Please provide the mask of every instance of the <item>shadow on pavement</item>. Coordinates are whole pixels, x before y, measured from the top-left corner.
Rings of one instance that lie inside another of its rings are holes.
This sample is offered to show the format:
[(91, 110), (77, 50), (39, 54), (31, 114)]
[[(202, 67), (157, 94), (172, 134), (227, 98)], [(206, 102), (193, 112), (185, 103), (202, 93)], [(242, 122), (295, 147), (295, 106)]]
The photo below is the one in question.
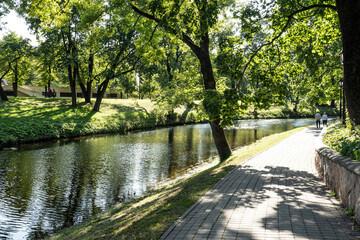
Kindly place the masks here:
[(359, 233), (351, 229), (353, 224), (350, 218), (344, 217), (339, 206), (333, 205), (327, 193), (326, 187), (312, 174), (302, 171), (294, 171), (284, 167), (267, 167), (263, 170), (257, 170), (245, 166), (241, 166), (226, 176), (226, 181), (219, 182), (185, 218), (168, 234), (166, 239), (281, 239), (293, 239), (297, 238), (316, 239), (358, 239)]

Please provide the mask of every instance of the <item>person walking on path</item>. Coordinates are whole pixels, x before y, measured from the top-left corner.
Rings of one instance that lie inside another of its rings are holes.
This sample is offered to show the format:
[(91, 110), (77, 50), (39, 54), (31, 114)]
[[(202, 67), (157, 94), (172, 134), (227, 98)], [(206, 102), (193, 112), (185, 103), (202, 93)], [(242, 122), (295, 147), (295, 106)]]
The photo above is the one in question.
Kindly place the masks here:
[(323, 125), (324, 128), (326, 126), (327, 128), (328, 115), (327, 117), (326, 113), (325, 111), (322, 117)]
[(318, 240), (333, 239), (359, 239), (360, 233), (351, 229), (353, 225), (351, 218), (345, 217), (340, 205), (328, 194), (328, 190), (321, 180), (316, 176), (315, 160), (315, 142), (320, 132), (319, 128), (311, 127), (296, 133), (270, 148), (250, 159), (233, 170), (219, 182), (197, 202), (173, 225), (160, 238), (165, 240), (182, 239), (257, 239), (261, 240), (278, 239), (314, 239)]
[(320, 124), (321, 116), (319, 112), (318, 112), (315, 114), (316, 128), (320, 128)]

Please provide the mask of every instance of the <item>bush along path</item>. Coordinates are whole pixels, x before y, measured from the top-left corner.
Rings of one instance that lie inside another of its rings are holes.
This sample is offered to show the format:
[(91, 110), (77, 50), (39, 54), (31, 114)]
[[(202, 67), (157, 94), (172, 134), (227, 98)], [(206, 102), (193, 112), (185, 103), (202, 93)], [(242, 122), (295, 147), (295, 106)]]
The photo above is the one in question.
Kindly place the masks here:
[(360, 161), (360, 126), (353, 127), (348, 120), (344, 126), (341, 121), (337, 121), (329, 126), (326, 134), (323, 139), (324, 143), (328, 145), (331, 148), (345, 156), (349, 157), (355, 160)]

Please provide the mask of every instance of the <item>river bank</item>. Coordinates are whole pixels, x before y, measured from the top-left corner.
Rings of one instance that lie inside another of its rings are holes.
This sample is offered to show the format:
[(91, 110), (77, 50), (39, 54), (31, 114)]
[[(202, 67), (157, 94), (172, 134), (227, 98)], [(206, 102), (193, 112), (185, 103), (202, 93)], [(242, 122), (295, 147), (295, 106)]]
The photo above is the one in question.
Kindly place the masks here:
[(90, 135), (112, 133), (124, 133), (132, 130), (153, 128), (167, 125), (191, 123), (197, 122), (194, 112), (188, 113), (186, 108), (182, 109), (177, 109), (171, 118), (166, 117), (166, 114), (156, 109), (154, 104), (149, 99), (141, 100), (136, 100), (104, 99), (100, 112), (92, 112), (91, 105), (80, 103), (77, 108), (70, 107), (70, 100), (66, 99), (30, 98), (10, 98), (10, 101), (6, 102), (0, 101), (0, 148), (16, 146), (18, 144), (56, 139), (71, 138)]
[[(90, 135), (110, 133), (123, 133), (139, 129), (147, 129), (151, 128), (200, 122), (204, 120), (200, 116), (193, 108), (178, 108), (171, 117), (167, 117), (165, 112), (156, 107), (156, 105), (148, 99), (105, 99), (101, 107), (100, 112), (92, 112), (90, 104), (79, 103), (77, 108), (70, 107), (70, 100), (65, 98), (61, 99), (39, 98), (14, 98), (10, 97), (8, 102), (0, 101), (0, 149), (7, 147), (12, 147), (24, 143), (43, 141), (54, 139), (71, 138)], [(325, 107), (318, 107), (312, 110), (306, 109), (295, 113), (287, 107), (273, 107), (268, 110), (258, 110), (254, 115), (254, 110), (250, 107), (246, 113), (238, 117), (241, 119), (251, 119), (256, 117), (261, 119), (280, 118), (297, 118), (312, 117), (314, 111), (326, 112), (330, 115), (336, 115), (336, 109)]]

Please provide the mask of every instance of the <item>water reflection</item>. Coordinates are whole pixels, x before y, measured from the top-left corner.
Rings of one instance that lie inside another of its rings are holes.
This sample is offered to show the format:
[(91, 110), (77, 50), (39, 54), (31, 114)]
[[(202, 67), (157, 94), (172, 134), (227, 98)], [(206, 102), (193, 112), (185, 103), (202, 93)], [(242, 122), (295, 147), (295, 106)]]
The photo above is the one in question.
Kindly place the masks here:
[[(182, 174), (185, 170), (215, 155), (216, 151), (209, 126), (205, 124), (184, 126), (134, 133), (126, 135), (113, 135), (91, 138), (80, 139), (73, 141), (63, 141), (41, 144), (27, 145), (16, 151), (0, 151), (0, 239), (33, 239), (48, 235), (61, 228), (79, 223), (93, 215), (102, 212), (117, 202), (130, 200), (145, 193), (151, 187), (160, 181), (164, 181)], [(262, 120), (238, 121), (232, 128), (226, 129), (226, 136), (233, 149), (246, 145), (258, 139), (271, 134), (288, 130), (295, 127), (314, 123), (312, 119), (308, 120)]]

